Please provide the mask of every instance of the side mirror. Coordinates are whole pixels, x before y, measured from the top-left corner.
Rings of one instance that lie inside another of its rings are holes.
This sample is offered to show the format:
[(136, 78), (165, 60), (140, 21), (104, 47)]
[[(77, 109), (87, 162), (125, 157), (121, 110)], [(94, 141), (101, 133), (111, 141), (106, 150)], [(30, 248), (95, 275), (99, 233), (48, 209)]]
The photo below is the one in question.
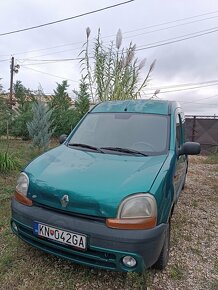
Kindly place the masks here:
[(196, 155), (200, 153), (201, 149), (201, 147), (199, 143), (195, 142), (185, 142), (181, 147), (179, 150), (178, 154), (181, 155), (185, 155), (183, 154), (190, 155)]
[(59, 143), (62, 144), (64, 143), (68, 136), (66, 134), (62, 134), (59, 138)]

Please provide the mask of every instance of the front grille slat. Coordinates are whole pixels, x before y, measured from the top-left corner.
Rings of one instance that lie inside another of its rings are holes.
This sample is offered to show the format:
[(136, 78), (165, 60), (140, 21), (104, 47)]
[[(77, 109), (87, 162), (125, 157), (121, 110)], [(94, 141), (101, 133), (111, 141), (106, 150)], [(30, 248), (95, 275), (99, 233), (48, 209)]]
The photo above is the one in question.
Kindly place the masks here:
[(34, 200), (34, 205), (38, 207), (48, 209), (58, 213), (60, 213), (80, 218), (85, 219), (86, 219), (99, 222), (105, 223), (106, 219), (105, 217), (92, 216), (88, 215), (81, 214), (69, 211), (56, 208), (51, 207), (37, 202), (35, 201)]
[(93, 250), (89, 248), (85, 251), (77, 250), (66, 245), (66, 246), (54, 241), (47, 240), (43, 238), (35, 236), (31, 228), (22, 225), (17, 223), (19, 236), (26, 242), (42, 250), (56, 255), (82, 264), (99, 267), (112, 270), (116, 270), (116, 254), (106, 253), (107, 252)]

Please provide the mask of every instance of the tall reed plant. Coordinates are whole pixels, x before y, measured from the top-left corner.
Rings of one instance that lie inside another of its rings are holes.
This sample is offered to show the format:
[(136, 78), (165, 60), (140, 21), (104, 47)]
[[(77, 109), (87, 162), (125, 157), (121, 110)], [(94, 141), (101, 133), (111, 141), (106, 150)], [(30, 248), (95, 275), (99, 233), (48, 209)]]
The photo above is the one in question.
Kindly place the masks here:
[(141, 97), (143, 90), (147, 85), (152, 71), (153, 71), (155, 65), (155, 61), (152, 62), (145, 74), (143, 69), (146, 63), (146, 59), (139, 60), (136, 56), (136, 45), (131, 42), (130, 43), (127, 48), (122, 47), (122, 34), (120, 29), (118, 30), (115, 42), (111, 41), (109, 45), (104, 45), (104, 44), (101, 38), (100, 30), (98, 31), (98, 35), (94, 42), (94, 47), (90, 50), (90, 28), (86, 28), (86, 41), (80, 55), (82, 55), (81, 64), (83, 74), (88, 84), (89, 92), (93, 101), (120, 100), (131, 99), (136, 99)]

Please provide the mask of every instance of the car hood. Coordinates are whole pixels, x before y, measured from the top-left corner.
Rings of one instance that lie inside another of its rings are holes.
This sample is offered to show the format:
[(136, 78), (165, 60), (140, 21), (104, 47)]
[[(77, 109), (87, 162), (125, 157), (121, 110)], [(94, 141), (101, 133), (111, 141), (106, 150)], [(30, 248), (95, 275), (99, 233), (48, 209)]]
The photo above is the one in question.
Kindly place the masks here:
[[(70, 148), (64, 145), (62, 145), (49, 151), (32, 161), (24, 170), (29, 177), (30, 181), (28, 192), (28, 197), (37, 203), (60, 210), (87, 215), (102, 217), (116, 217), (117, 212), (120, 202), (128, 195), (141, 192), (149, 192), (150, 189), (156, 177), (166, 158), (166, 155), (142, 157), (141, 156), (106, 154), (98, 153)], [(65, 206), (60, 202), (64, 195), (68, 195), (69, 203)]]

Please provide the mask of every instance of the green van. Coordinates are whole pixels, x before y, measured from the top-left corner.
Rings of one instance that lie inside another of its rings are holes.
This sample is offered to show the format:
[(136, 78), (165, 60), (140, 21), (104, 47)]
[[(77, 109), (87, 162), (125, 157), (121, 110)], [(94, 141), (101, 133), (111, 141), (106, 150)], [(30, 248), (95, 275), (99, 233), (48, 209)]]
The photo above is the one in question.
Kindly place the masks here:
[(41, 250), (70, 260), (77, 263), (109, 270), (142, 272), (152, 266), (162, 269), (166, 266), (169, 254), (170, 236), (170, 220), (181, 190), (184, 188), (188, 164), (187, 154), (200, 154), (200, 143), (184, 142), (184, 115), (178, 103), (167, 101), (141, 100), (106, 101), (97, 105), (88, 112), (68, 137), (63, 135), (59, 138), (61, 145), (39, 156), (25, 167), (18, 177), (15, 195), (12, 201), (12, 212), (11, 225), (13, 232), (25, 242)]

